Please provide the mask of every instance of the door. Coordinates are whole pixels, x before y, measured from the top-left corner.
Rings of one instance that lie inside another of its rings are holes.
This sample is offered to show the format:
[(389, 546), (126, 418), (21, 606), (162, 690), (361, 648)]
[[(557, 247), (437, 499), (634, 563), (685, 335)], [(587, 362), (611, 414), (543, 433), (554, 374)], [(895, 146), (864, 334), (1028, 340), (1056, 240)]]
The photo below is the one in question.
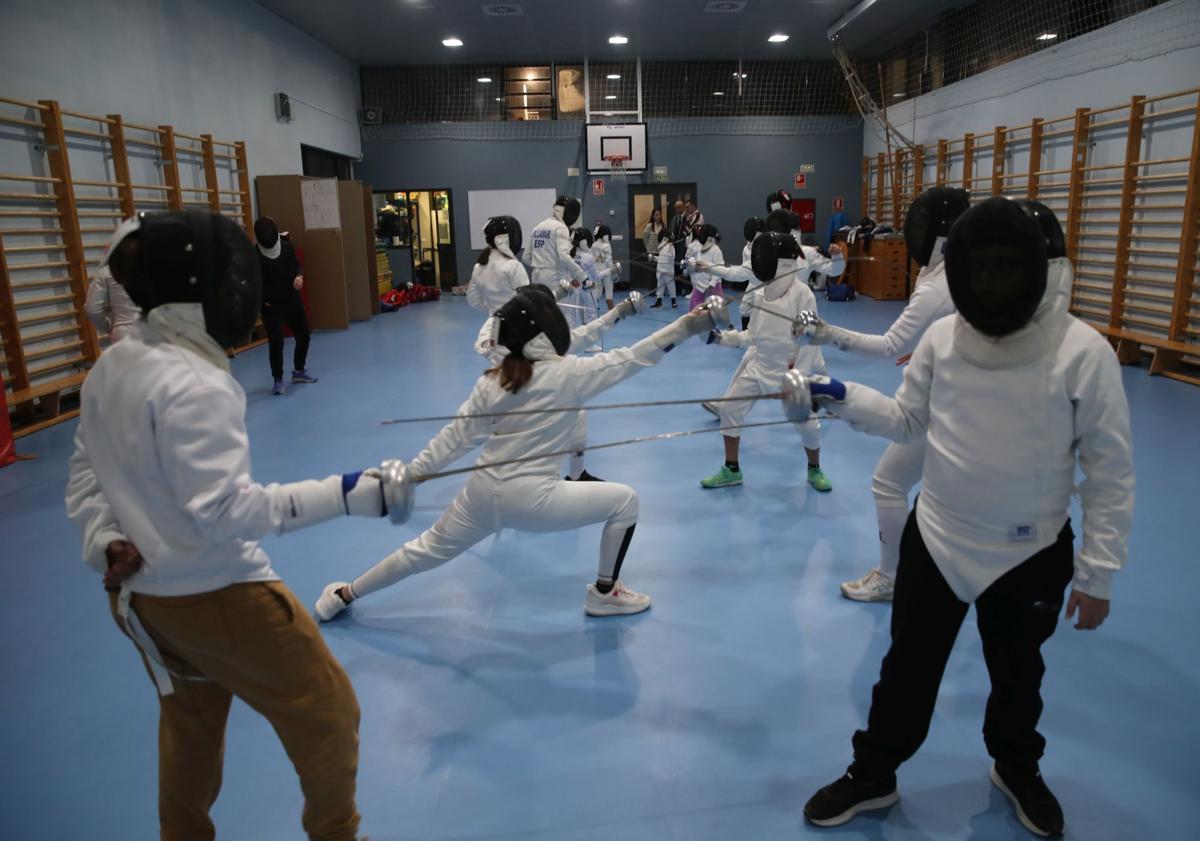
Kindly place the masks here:
[(802, 233), (806, 233), (810, 234), (815, 233), (815, 199), (811, 198), (793, 198), (791, 202), (791, 210), (797, 214), (800, 218), (801, 225), (800, 229)]
[(414, 277), (418, 282), (448, 290), (457, 283), (456, 259), (453, 240), (453, 213), (450, 189), (435, 190), (408, 190), (409, 215), (412, 220), (412, 253)]
[(699, 204), (697, 186), (694, 182), (630, 185), (628, 189), (628, 217), (630, 224), (628, 235), (630, 261), (629, 274), (631, 288), (645, 288), (652, 289), (656, 288), (654, 256), (647, 254), (643, 234), (655, 208), (660, 211), (664, 224), (669, 224), (670, 218), (675, 215), (674, 206), (676, 202), (691, 199)]

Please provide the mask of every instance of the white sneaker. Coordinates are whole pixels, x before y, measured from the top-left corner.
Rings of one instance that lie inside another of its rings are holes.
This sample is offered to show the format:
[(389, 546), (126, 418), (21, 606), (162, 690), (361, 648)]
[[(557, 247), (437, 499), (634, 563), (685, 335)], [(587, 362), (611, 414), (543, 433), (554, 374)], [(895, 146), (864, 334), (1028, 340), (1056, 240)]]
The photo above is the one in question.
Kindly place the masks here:
[(601, 593), (593, 583), (588, 584), (584, 608), (587, 615), (598, 616), (633, 614), (647, 610), (651, 605), (650, 596), (629, 590), (618, 579), (609, 593)]
[(713, 415), (718, 417), (720, 416), (719, 411), (714, 403), (708, 401), (701, 403), (701, 407)]
[(337, 592), (341, 587), (348, 586), (347, 582), (336, 581), (327, 585), (315, 604), (315, 612), (321, 621), (328, 622), (349, 606)]
[(894, 586), (894, 579), (876, 568), (861, 578), (856, 580), (842, 583), (840, 587), (843, 596), (849, 599), (862, 602), (892, 601)]

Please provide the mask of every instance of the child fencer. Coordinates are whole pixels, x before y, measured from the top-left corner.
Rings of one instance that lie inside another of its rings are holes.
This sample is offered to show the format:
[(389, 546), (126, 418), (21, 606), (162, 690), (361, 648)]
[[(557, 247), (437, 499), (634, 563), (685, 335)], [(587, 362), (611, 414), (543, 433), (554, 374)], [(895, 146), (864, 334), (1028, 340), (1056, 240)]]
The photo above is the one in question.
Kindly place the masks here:
[(778, 210), (791, 211), (791, 198), (789, 193), (784, 190), (778, 190), (769, 194), (766, 199), (766, 209), (768, 214)]
[[(893, 603), (890, 647), (873, 690), (867, 727), (853, 735), (853, 763), (843, 777), (818, 791), (804, 807), (805, 818), (819, 826), (839, 826), (861, 811), (886, 808), (897, 801), (896, 770), (917, 751), (928, 731), (946, 663), (963, 620), (973, 602), (991, 687), (983, 724), (984, 743), (993, 759), (989, 779), (1014, 805), (1018, 820), (1037, 836), (1061, 835), (1064, 812), (1038, 770), (1046, 741), (1036, 729), (1043, 706), (1040, 689), (1045, 667), (1040, 648), (1054, 632), (1068, 586), (1065, 615), (1080, 630), (1096, 629), (1109, 614), (1112, 577), (1127, 561), (1134, 478), (1128, 408), (1117, 358), (1102, 335), (1068, 313), (1072, 272), (1066, 259), (1047, 260), (1047, 240), (1062, 242), (1062, 232), (1050, 211), (995, 196), (962, 213), (945, 244), (946, 275), (957, 313), (940, 318), (922, 336), (894, 399), (861, 385), (825, 379), (810, 384), (811, 396), (860, 430), (902, 442), (927, 437), (921, 492), (904, 529)], [(1083, 513), (1083, 548), (1075, 555), (1069, 510), (1078, 468), (1084, 476), (1078, 487)]]
[[(905, 217), (905, 240), (909, 256), (921, 267), (912, 296), (896, 321), (881, 335), (860, 333), (826, 323), (813, 329), (811, 344), (830, 344), (843, 351), (879, 358), (894, 358), (910, 353), (929, 326), (939, 319), (954, 312), (943, 261), (943, 245), (952, 224), (970, 205), (967, 192), (958, 188), (934, 187), (921, 194), (910, 206)], [(879, 564), (860, 579), (841, 583), (841, 592), (846, 598), (866, 602), (891, 600), (900, 550), (900, 540), (908, 514), (908, 494), (920, 479), (925, 453), (925, 438), (921, 437), (907, 443), (890, 443), (875, 469), (872, 481), (880, 546)], [(1052, 260), (1065, 258), (1060, 242), (1049, 256)]]
[(519, 221), (509, 215), (490, 218), (484, 228), (486, 246), (474, 265), (466, 296), (469, 304), (489, 317), (498, 309), (510, 300), (515, 291), (530, 282), (524, 266), (516, 257), (522, 247), (522, 234)]
[[(591, 250), (593, 239), (591, 233), (581, 227), (573, 232), (570, 257), (588, 277), (576, 288), (572, 283), (572, 289), (561, 303), (565, 309), (564, 314), (572, 328), (579, 327), (595, 319), (599, 313), (594, 291), (600, 283), (600, 275), (596, 260)], [(598, 342), (584, 349), (588, 352), (597, 352), (603, 349)]]
[(607, 308), (611, 310), (614, 305), (614, 283), (619, 277), (620, 265), (614, 262), (611, 242), (612, 236), (611, 229), (606, 225), (597, 225), (593, 232), (594, 244), (591, 250), (595, 259), (599, 282)]
[(657, 308), (662, 307), (664, 294), (669, 295), (672, 308), (677, 308), (676, 291), (676, 255), (675, 244), (664, 234), (658, 241), (658, 251), (655, 256), (656, 276), (656, 300), (652, 307)]
[[(739, 464), (740, 434), (738, 427), (761, 395), (776, 392), (785, 373), (793, 367), (802, 372), (822, 374), (826, 365), (819, 347), (797, 346), (793, 325), (804, 310), (815, 311), (816, 298), (803, 280), (808, 270), (799, 245), (791, 233), (767, 232), (756, 237), (752, 252), (753, 271), (763, 285), (754, 294), (756, 300), (747, 330), (713, 331), (708, 342), (728, 347), (747, 348), (724, 396), (728, 398), (745, 398), (708, 404), (720, 417), (724, 437), (725, 461), (718, 472), (701, 480), (701, 486), (709, 489), (741, 485), (744, 477)], [(820, 467), (820, 423), (811, 418), (800, 428), (808, 459), (807, 480), (814, 489), (826, 493), (833, 485)]]
[(741, 263), (735, 266), (725, 266), (701, 260), (697, 263), (698, 267), (705, 269), (725, 282), (746, 283), (742, 298), (747, 304), (743, 309), (741, 316), (742, 329), (746, 330), (749, 324), (751, 299), (749, 296), (762, 284), (754, 275), (751, 265), (751, 254), (752, 244), (757, 235), (765, 230), (765, 221), (758, 217), (749, 217), (744, 224), (744, 244)]
[(689, 301), (689, 310), (701, 305), (709, 295), (724, 297), (720, 278), (703, 266), (723, 265), (724, 259), (719, 245), (720, 235), (716, 226), (705, 223), (694, 227), (692, 242), (685, 260), (692, 285), (692, 291)]
[[(498, 341), (510, 351), (499, 366), (482, 375), (454, 421), (445, 426), (406, 468), (411, 476), (431, 475), (476, 447), (483, 446), (476, 470), (436, 524), (351, 582), (329, 583), (316, 604), (317, 615), (328, 622), (352, 601), (391, 585), (408, 576), (442, 565), (501, 528), (538, 532), (570, 530), (594, 523), (603, 523), (596, 581), (587, 586), (584, 610), (594, 616), (637, 613), (650, 607), (650, 597), (627, 588), (619, 578), (638, 517), (638, 497), (632, 488), (618, 483), (568, 483), (557, 480), (558, 453), (571, 444), (580, 411), (552, 412), (553, 407), (578, 406), (660, 360), (676, 344), (712, 329), (713, 320), (706, 308), (684, 317), (631, 346), (588, 357), (569, 356), (570, 330), (549, 289), (535, 283), (522, 289), (495, 314)], [(547, 413), (480, 417), (491, 413), (546, 408)], [(541, 454), (547, 457), (505, 466), (499, 462)], [(615, 311), (634, 306), (626, 300)]]
[(216, 832), (209, 813), (221, 786), (225, 726), (232, 698), (237, 696), (270, 721), (297, 771), (305, 799), (303, 826), (309, 838), (354, 841), (359, 820), (355, 802), (359, 710), (349, 678), (325, 645), (307, 610), (278, 578), (258, 541), (268, 534), (289, 532), (348, 514), (379, 517), (385, 513), (380, 479), (359, 472), (265, 487), (251, 479), (245, 393), (230, 372), (226, 350), (245, 342), (258, 316), (261, 284), (258, 255), (243, 231), (225, 216), (197, 210), (140, 216), (121, 223), (104, 260), (144, 316), (95, 363), (84, 384), (66, 497), (67, 514), (82, 531), (84, 560), (103, 576), (115, 622), (139, 649), (159, 696), (158, 810), (163, 839), (212, 839)]

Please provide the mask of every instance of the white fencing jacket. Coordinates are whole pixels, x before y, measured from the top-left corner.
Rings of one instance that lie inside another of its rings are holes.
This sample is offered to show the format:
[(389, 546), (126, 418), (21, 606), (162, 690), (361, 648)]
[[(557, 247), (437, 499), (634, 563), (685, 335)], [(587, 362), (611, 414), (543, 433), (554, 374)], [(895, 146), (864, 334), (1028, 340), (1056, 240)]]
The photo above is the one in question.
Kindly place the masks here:
[(507, 256), (495, 249), (491, 249), (487, 265), (474, 264), (467, 292), (468, 304), (489, 316), (510, 300), (515, 292), (521, 287), (529, 284), (530, 280), (523, 265), (517, 260)]
[[(163, 338), (150, 323), (138, 321), (128, 336), (104, 353), (90, 372), (81, 391), (81, 412), (66, 494), (67, 514), (82, 529), (84, 560), (101, 573), (107, 569), (105, 549), (113, 540), (130, 540), (145, 558), (141, 570), (127, 581), (132, 592), (161, 596), (178, 596), (212, 591), (234, 583), (277, 579), (257, 540), (295, 518), (295, 497), (277, 484), (262, 486), (251, 479), (249, 445), (244, 419), (246, 403), (244, 391), (227, 370)], [(343, 513), (340, 488), (337, 494), (335, 514)]]
[(656, 256), (656, 274), (660, 277), (672, 278), (676, 275), (675, 266), (675, 251), (674, 246), (668, 243), (660, 243), (659, 249)]
[[(481, 418), (459, 418), (446, 425), (409, 465), (414, 477), (436, 472), (480, 445), (484, 445), (476, 465), (541, 454), (547, 456), (518, 464), (481, 470), (495, 482), (536, 476), (556, 481), (564, 452), (577, 444), (575, 431), (581, 412), (557, 412)], [(630, 346), (583, 358), (569, 355), (533, 363), (533, 377), (516, 395), (502, 389), (498, 375), (483, 375), (477, 381), (468, 399), (455, 412), (464, 415), (581, 405), (598, 394), (659, 361), (664, 354), (650, 337)]]
[[(692, 266), (690, 273), (690, 279), (694, 289), (701, 292), (706, 292), (714, 283), (718, 283), (721, 278), (709, 269), (702, 269)], [(688, 253), (690, 258), (717, 266), (721, 265), (725, 261), (719, 245), (714, 244), (707, 250), (700, 250), (699, 245), (694, 242), (695, 250)]]
[[(946, 316), (934, 323), (919, 342), (894, 400), (860, 384), (848, 383), (846, 401), (837, 411), (856, 428), (902, 443), (926, 435), (928, 443), (916, 512), (921, 534), (937, 566), (959, 599), (970, 603), (1001, 576), (1053, 542), (1066, 520), (1072, 491), (1078, 492), (1083, 508), (1083, 541), (1075, 563), (1074, 589), (1098, 598), (1110, 598), (1112, 576), (1127, 560), (1134, 482), (1129, 412), (1116, 356), (1100, 333), (1064, 312), (1071, 285), (1069, 263), (1064, 278), (1052, 279), (1047, 295), (1058, 294), (1065, 330), (1047, 352), (1032, 361), (1012, 367), (985, 369), (966, 361), (954, 346), (960, 315)], [(1085, 477), (1076, 489), (1076, 466)]]
[[(724, 346), (748, 348), (738, 369), (772, 390), (777, 390), (784, 373), (794, 364), (796, 368), (807, 373), (825, 371), (825, 361), (819, 346), (806, 345), (798, 348), (793, 333), (793, 322), (803, 310), (817, 311), (817, 304), (813, 292), (801, 279), (801, 273), (795, 273), (771, 283), (788, 283), (787, 290), (777, 299), (769, 301), (765, 299), (765, 289), (759, 289), (743, 297), (743, 310), (751, 313), (747, 329), (742, 331), (728, 330), (719, 333), (719, 343)], [(780, 261), (779, 272), (790, 272), (797, 264), (793, 261)]]
[(573, 279), (582, 283), (586, 278), (585, 273), (575, 264), (570, 255), (572, 244), (569, 229), (563, 222), (551, 216), (536, 225), (531, 233), (528, 245), (525, 250), (530, 261), (532, 281), (553, 287), (561, 278)]

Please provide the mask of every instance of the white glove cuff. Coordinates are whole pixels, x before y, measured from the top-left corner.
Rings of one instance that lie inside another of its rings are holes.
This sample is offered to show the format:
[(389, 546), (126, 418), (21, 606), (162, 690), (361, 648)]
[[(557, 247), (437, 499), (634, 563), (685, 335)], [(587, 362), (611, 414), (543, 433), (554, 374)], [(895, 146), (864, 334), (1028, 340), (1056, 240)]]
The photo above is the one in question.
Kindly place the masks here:
[(279, 533), (287, 533), (346, 515), (346, 509), (341, 490), (341, 475), (334, 475), (321, 480), (307, 480), (278, 486), (278, 492), (281, 496), (284, 509)]

